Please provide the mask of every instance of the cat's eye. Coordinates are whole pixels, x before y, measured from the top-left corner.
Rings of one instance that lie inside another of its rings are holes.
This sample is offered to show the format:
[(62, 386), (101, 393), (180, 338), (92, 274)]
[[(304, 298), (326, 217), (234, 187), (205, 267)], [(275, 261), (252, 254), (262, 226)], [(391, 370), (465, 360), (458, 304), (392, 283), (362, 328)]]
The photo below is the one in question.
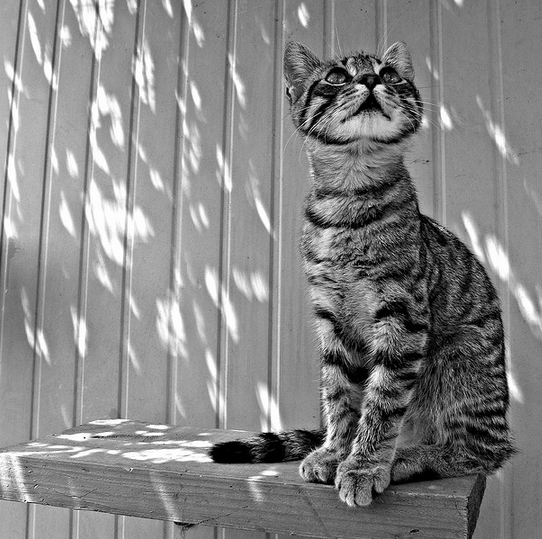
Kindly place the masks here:
[(379, 74), (379, 75), (383, 82), (389, 84), (396, 84), (402, 81), (401, 77), (398, 74), (394, 69), (387, 67), (386, 66)]
[(329, 72), (325, 79), (326, 82), (333, 85), (341, 85), (345, 84), (348, 80), (349, 76), (345, 70), (336, 68)]

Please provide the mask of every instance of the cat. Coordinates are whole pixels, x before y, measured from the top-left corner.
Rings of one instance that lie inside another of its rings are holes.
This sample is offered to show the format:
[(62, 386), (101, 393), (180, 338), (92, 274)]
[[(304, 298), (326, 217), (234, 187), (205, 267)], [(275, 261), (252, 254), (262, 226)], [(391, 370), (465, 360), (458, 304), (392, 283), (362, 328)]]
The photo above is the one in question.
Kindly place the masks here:
[(489, 474), (500, 468), (515, 452), (506, 416), (509, 403), (503, 327), (497, 293), (481, 264), (458, 238), (434, 220), (420, 213), (416, 192), (403, 160), (412, 136), (421, 128), (423, 109), (410, 55), (402, 41), (390, 46), (381, 59), (363, 52), (324, 62), (302, 44), (290, 42), (284, 52), (284, 77), (294, 125), (303, 136), (311, 171), (311, 187), (304, 206), (302, 253), (319, 341), (324, 429), (263, 433), (252, 438), (217, 444), (209, 451), (215, 462), (266, 462), (302, 459), (299, 472), (306, 481), (334, 484), (341, 500), (352, 506), (366, 506), (391, 483), (478, 473)]

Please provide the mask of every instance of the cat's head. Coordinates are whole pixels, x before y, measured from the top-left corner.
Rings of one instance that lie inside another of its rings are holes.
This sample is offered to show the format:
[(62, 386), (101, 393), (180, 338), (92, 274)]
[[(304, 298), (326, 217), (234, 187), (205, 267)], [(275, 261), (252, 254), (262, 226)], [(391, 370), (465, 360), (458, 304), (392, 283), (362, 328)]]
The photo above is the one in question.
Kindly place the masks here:
[(380, 59), (362, 52), (324, 62), (302, 44), (290, 42), (284, 51), (284, 74), (286, 82), (286, 92), (290, 102), (293, 121), (297, 128), (307, 137), (331, 145), (346, 145), (358, 143), (366, 145), (400, 143), (418, 130), (423, 114), (419, 93), (413, 82), (414, 72), (409, 52), (402, 42), (394, 43)]

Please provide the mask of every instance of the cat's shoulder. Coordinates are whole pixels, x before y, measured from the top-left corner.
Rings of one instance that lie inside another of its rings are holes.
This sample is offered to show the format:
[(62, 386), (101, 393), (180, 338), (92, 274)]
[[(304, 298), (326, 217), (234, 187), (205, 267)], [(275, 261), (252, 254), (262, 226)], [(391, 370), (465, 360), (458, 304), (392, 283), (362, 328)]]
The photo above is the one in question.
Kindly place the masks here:
[(456, 256), (471, 258), (475, 258), (473, 253), (469, 248), (458, 236), (436, 220), (428, 216), (422, 214), (421, 219), (422, 235), (426, 245), (435, 255), (447, 253), (446, 259), (452, 252), (456, 252)]
[(458, 236), (436, 220), (428, 216), (421, 214), (421, 223), (422, 235), (425, 246), (431, 251), (436, 258), (439, 259), (447, 265), (452, 266), (466, 262), (469, 267), (477, 267), (482, 269), (482, 265), (470, 248)]
[(450, 243), (458, 243), (462, 244), (461, 240), (452, 232), (436, 220), (424, 214), (420, 214), (420, 219), (423, 233), (428, 239), (436, 241), (443, 246)]

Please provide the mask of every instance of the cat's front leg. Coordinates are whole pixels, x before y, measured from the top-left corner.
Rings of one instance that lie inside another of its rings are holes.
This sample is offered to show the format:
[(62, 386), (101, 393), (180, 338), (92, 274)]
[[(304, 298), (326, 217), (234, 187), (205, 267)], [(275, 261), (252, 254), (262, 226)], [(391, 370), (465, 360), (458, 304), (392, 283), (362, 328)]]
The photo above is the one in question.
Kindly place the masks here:
[(339, 465), (335, 482), (336, 487), (339, 491), (339, 498), (349, 506), (366, 506), (370, 504), (373, 498), (373, 493), (382, 493), (390, 485), (391, 469), (391, 465), (386, 461), (375, 460), (365, 457), (360, 459), (355, 457), (349, 457)]
[(300, 474), (304, 481), (328, 484), (333, 484), (335, 479), (337, 468), (339, 464), (345, 457), (345, 455), (327, 448), (324, 446), (310, 453), (301, 463), (299, 469)]
[(392, 462), (394, 457), (397, 439), (404, 416), (410, 402), (419, 363), (415, 362), (399, 368), (380, 365), (374, 367), (368, 379), (366, 396), (350, 455), (338, 465), (335, 484), (339, 492), (340, 499), (350, 506), (365, 506), (371, 503), (374, 493), (382, 493), (390, 483)]
[(352, 443), (360, 415), (359, 414), (362, 392), (359, 384), (354, 383), (345, 370), (347, 363), (343, 354), (335, 351), (322, 354), (322, 395), (326, 427), (326, 439), (322, 447), (317, 449), (308, 455), (302, 462), (300, 466), (300, 474), (306, 481), (333, 484), (339, 464), (348, 457), (351, 451)]

